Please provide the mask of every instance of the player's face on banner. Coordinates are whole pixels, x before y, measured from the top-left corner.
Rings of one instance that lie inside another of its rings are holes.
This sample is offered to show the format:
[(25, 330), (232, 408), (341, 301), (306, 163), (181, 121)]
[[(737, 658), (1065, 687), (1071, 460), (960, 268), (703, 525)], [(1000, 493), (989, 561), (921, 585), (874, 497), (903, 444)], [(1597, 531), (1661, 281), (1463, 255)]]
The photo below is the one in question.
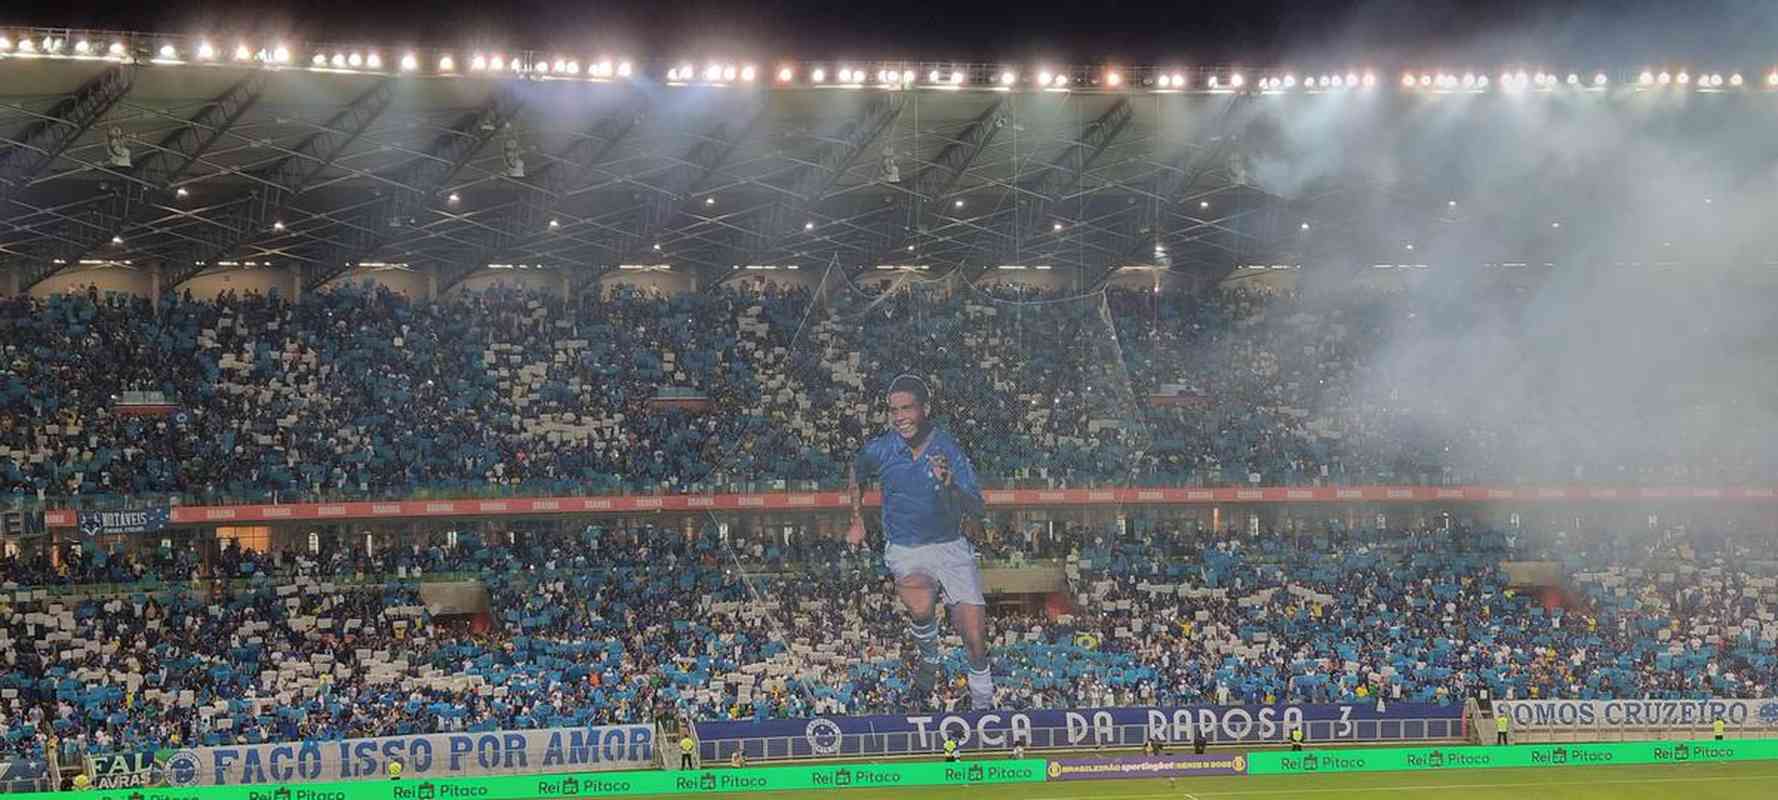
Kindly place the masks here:
[(895, 392), (888, 395), (889, 412), (891, 424), (904, 439), (910, 440), (914, 439), (925, 422), (926, 412), (924, 407), (911, 392)]

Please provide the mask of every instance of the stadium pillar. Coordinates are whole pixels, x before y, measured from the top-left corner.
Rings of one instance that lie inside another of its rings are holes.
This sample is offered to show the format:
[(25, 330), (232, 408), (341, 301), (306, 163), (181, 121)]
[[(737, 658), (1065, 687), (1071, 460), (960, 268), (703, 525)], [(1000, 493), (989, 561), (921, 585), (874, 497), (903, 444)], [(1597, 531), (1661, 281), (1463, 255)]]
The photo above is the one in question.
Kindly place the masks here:
[(300, 299), (302, 295), (303, 283), (302, 270), (299, 268), (290, 269), (291, 291), (292, 302)]
[(158, 310), (159, 306), (159, 298), (162, 292), (163, 270), (162, 264), (157, 263), (152, 266), (150, 273), (150, 295), (151, 307)]
[(436, 301), (438, 297), (438, 271), (439, 267), (436, 263), (431, 270), (427, 271), (428, 282), (427, 299), (430, 301)]

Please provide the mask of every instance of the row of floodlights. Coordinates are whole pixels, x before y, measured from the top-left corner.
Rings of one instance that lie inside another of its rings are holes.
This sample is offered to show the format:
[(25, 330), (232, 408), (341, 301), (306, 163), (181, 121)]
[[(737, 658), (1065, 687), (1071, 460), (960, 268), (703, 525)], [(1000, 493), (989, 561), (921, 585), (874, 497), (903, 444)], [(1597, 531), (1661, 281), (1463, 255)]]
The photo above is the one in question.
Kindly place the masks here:
[[(1499, 86), (1508, 91), (1532, 89), (1551, 90), (1563, 85), (1576, 88), (1587, 86), (1598, 89), (1608, 86), (1609, 78), (1603, 71), (1592, 75), (1589, 84), (1579, 73), (1568, 73), (1564, 79), (1553, 73), (1503, 72), (1498, 79)], [(1699, 88), (1742, 87), (1746, 83), (1741, 73), (1730, 74), (1712, 73), (1694, 76), (1683, 70), (1677, 73), (1644, 71), (1638, 76), (1637, 84), (1642, 87), (1696, 84)], [(1462, 90), (1480, 90), (1489, 88), (1492, 80), (1486, 75), (1467, 73), (1460, 76), (1450, 73), (1407, 73), (1402, 74), (1401, 84), (1406, 89)], [(1778, 71), (1766, 76), (1766, 85), (1778, 89)]]
[[(497, 54), (474, 53), (464, 65), (450, 54), (440, 55), (432, 66), (440, 73), (495, 73), (510, 72), (593, 78), (631, 77), (635, 70), (633, 62), (602, 59), (585, 64), (570, 58), (531, 61)], [(841, 66), (830, 73), (825, 67), (815, 67), (800, 75), (796, 67), (784, 66), (776, 74), (780, 84), (912, 86), (920, 77), (914, 70), (880, 69), (873, 73), (865, 69)], [(83, 38), (71, 43), (57, 36), (11, 38), (0, 33), (0, 54), (127, 59), (130, 49), (120, 40), (101, 46)], [(1296, 77), (1292, 74), (1263, 77), (1255, 84), (1262, 92), (1294, 89), (1317, 90), (1368, 89), (1377, 85), (1374, 73)], [(667, 70), (668, 83), (753, 83), (759, 74), (753, 65), (709, 64), (700, 69), (688, 63)], [(1564, 79), (1553, 73), (1502, 72), (1497, 85), (1503, 90), (1554, 89), (1560, 86), (1604, 88), (1610, 81), (1603, 71), (1592, 75), (1589, 84), (1579, 73), (1569, 73)], [(1489, 89), (1495, 83), (1487, 74), (1410, 72), (1400, 78), (1403, 88), (1444, 91)], [(1637, 77), (1638, 86), (1696, 86), (1700, 88), (1742, 87), (1746, 81), (1740, 73), (1692, 75), (1684, 71), (1644, 71)], [(377, 51), (338, 50), (312, 53), (308, 65), (317, 68), (382, 71), (385, 62)], [(1241, 73), (1207, 75), (1200, 87), (1193, 87), (1186, 74), (1161, 72), (1148, 83), (1161, 90), (1229, 90), (1245, 88), (1246, 80)], [(184, 51), (169, 42), (156, 49), (153, 60), (161, 63), (220, 62), (226, 54), (206, 40)], [(292, 65), (293, 52), (282, 44), (263, 50), (239, 43), (232, 52), (234, 62)], [(964, 70), (932, 70), (925, 77), (928, 86), (963, 86), (969, 81)], [(1033, 86), (1064, 90), (1075, 83), (1070, 74), (1041, 70), (1032, 77)], [(1006, 88), (1020, 85), (1021, 75), (1008, 69), (983, 80)], [(420, 56), (408, 52), (396, 62), (402, 72), (421, 70)], [(1118, 70), (1106, 70), (1098, 77), (1104, 86), (1119, 88), (1126, 82)], [(1778, 88), (1777, 70), (1765, 76), (1767, 87)]]

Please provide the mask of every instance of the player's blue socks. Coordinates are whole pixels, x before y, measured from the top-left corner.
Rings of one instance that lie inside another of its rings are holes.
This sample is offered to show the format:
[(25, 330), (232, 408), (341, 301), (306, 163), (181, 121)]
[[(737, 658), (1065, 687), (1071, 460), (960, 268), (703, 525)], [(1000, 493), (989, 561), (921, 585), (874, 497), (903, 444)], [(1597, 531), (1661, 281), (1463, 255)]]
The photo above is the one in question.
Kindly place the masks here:
[(985, 662), (979, 667), (972, 662), (967, 675), (967, 683), (973, 709), (978, 710), (988, 710), (994, 707), (994, 691), (990, 669)]
[(910, 623), (909, 631), (917, 646), (921, 660), (928, 665), (935, 665), (939, 663), (940, 659), (937, 647), (938, 632), (935, 618), (922, 622), (914, 622)]

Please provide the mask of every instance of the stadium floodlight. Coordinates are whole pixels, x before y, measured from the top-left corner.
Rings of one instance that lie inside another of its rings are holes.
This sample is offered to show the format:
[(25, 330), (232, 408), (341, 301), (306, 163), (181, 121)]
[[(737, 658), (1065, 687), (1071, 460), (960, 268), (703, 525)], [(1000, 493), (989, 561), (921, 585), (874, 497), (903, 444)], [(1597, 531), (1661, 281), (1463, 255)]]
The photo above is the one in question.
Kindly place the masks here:
[(447, 196), (447, 201), (449, 205), (454, 206), (458, 205), (461, 201), (460, 195), (454, 192), (453, 192)]
[[(172, 44), (165, 44), (159, 50), (159, 56), (163, 59), (172, 60), (177, 58), (177, 50)], [(20, 50), (26, 50), (29, 46), (28, 40), (20, 42)]]
[(1578, 86), (1580, 81), (1578, 74), (1570, 73), (1566, 79), (1566, 84), (1570, 86)]
[(788, 66), (780, 68), (778, 72), (778, 82), (789, 82), (793, 80), (794, 76), (794, 69)]
[(680, 71), (678, 67), (668, 69), (667, 78), (668, 82), (676, 82), (680, 80)]
[(348, 65), (353, 68), (357, 68), (364, 65), (364, 58), (362, 54), (354, 52), (348, 56), (347, 61)]
[(572, 76), (578, 76), (582, 70), (577, 60), (570, 59), (566, 63), (566, 73)]
[(207, 61), (215, 59), (215, 49), (208, 41), (201, 41), (196, 52), (198, 59)]
[(494, 55), (488, 60), (487, 65), (489, 69), (498, 71), (505, 69), (505, 59), (499, 55)]
[(417, 57), (413, 53), (403, 54), (400, 63), (400, 68), (404, 71), (413, 71), (417, 69), (418, 65)]
[(177, 197), (181, 198), (185, 198), (189, 196), (189, 193), (187, 189), (183, 187), (177, 188), (175, 193)]
[(312, 67), (325, 67), (327, 63), (326, 57), (324, 54), (316, 53), (311, 60)]
[(1602, 72), (1594, 74), (1593, 81), (1594, 86), (1598, 87), (1602, 87), (1606, 85), (1608, 80), (1607, 76)]
[(1310, 226), (1308, 222), (1304, 222), (1300, 224), (1300, 230), (1305, 231), (1310, 230)]
[(1402, 78), (1402, 86), (1405, 88), (1413, 88), (1416, 84), (1415, 76), (1405, 72)]
[(1688, 85), (1691, 79), (1688, 73), (1684, 71), (1682, 71), (1677, 75), (1676, 80), (1679, 85)]
[(558, 229), (561, 225), (557, 219), (551, 219), (548, 223), (548, 227), (552, 230)]
[(1058, 88), (1068, 87), (1070, 80), (1066, 74), (1059, 74), (1054, 77), (1053, 85)]
[(1345, 86), (1352, 88), (1357, 88), (1360, 84), (1359, 76), (1356, 73), (1348, 72), (1345, 77)]
[(936, 84), (940, 83), (941, 75), (938, 70), (934, 69), (929, 72), (928, 78), (928, 82), (932, 84)]
[(825, 70), (821, 68), (815, 68), (811, 74), (811, 80), (815, 83), (821, 83), (825, 81)]
[(59, 53), (66, 42), (60, 38), (45, 37), (44, 42), (44, 51), (51, 53)]
[(1431, 74), (1422, 74), (1420, 78), (1420, 83), (1421, 87), (1429, 87), (1433, 85), (1434, 79)]
[(1465, 73), (1461, 79), (1463, 87), (1467, 89), (1474, 88), (1476, 81), (1476, 76), (1472, 73)]
[(617, 72), (620, 77), (630, 77), (633, 71), (633, 66), (631, 62), (627, 61), (623, 61), (618, 64)]
[(120, 236), (114, 235), (111, 239), (111, 244), (116, 245), (121, 245), (125, 242)]
[(379, 54), (373, 52), (366, 55), (366, 66), (370, 69), (377, 70), (382, 68), (382, 62)]
[(1730, 76), (1729, 81), (1730, 85), (1734, 87), (1739, 87), (1743, 86), (1744, 82), (1743, 76), (1739, 73), (1735, 73)]
[(0, 51), (12, 50), (13, 44), (10, 38), (4, 36), (0, 36)]
[(1480, 89), (1486, 89), (1490, 84), (1490, 80), (1488, 76), (1484, 75), (1479, 75), (1477, 81), (1477, 87)]
[(274, 221), (271, 229), (275, 232), (283, 232), (285, 229), (285, 225), (280, 221)]
[(1657, 82), (1661, 85), (1669, 85), (1672, 81), (1672, 77), (1670, 73), (1666, 72), (1662, 72), (1657, 77)]
[(455, 65), (453, 57), (449, 55), (445, 55), (440, 57), (438, 64), (438, 69), (442, 72), (451, 72), (455, 70)]
[(1121, 74), (1115, 71), (1111, 71), (1106, 76), (1106, 83), (1112, 87), (1117, 87), (1121, 85), (1122, 79)]
[(1293, 75), (1287, 75), (1284, 79), (1284, 84), (1285, 88), (1294, 88), (1297, 83), (1297, 78)]
[(1000, 81), (1003, 86), (1011, 86), (1016, 82), (1017, 78), (1016, 73), (1012, 71), (1004, 71), (1000, 76)]
[(1769, 87), (1778, 87), (1778, 71), (1774, 71), (1767, 76), (1766, 82)]
[(1046, 86), (1050, 85), (1052, 79), (1052, 75), (1049, 71), (1045, 70), (1039, 73), (1037, 81), (1039, 85)]
[(291, 58), (289, 49), (286, 46), (280, 45), (273, 50), (273, 61), (280, 64), (286, 64), (290, 62)]
[(953, 70), (950, 76), (950, 82), (954, 85), (961, 85), (964, 80), (964, 73), (960, 70)]
[(335, 53), (332, 58), (331, 63), (336, 68), (344, 68), (347, 63), (346, 57), (340, 53)]
[(804, 229), (806, 231), (812, 231), (815, 227), (815, 222), (809, 221), (805, 222)]
[(108, 53), (114, 57), (122, 57), (126, 52), (126, 48), (122, 42), (118, 41), (113, 41), (108, 48)]
[(1640, 74), (1638, 81), (1642, 86), (1649, 86), (1655, 84), (1655, 77), (1652, 72), (1645, 71)]
[(18, 52), (29, 54), (34, 53), (38, 50), (36, 44), (28, 38), (21, 38), (17, 45)]
[(1234, 88), (1240, 88), (1244, 86), (1244, 76), (1239, 73), (1234, 73), (1230, 79), (1230, 85)]
[[(1172, 84), (1174, 88), (1186, 89), (1186, 81), (1184, 76), (1179, 73), (1172, 74)], [(1233, 85), (1238, 87), (1240, 84), (1240, 78), (1237, 74), (1233, 81)]]
[(236, 61), (250, 61), (253, 57), (253, 51), (244, 43), (240, 43), (235, 50), (234, 57)]
[(80, 40), (76, 42), (74, 49), (77, 55), (85, 56), (89, 54), (91, 50), (91, 44), (85, 40)]
[(714, 64), (708, 64), (703, 72), (705, 80), (714, 82), (720, 78), (721, 74), (721, 66)]

